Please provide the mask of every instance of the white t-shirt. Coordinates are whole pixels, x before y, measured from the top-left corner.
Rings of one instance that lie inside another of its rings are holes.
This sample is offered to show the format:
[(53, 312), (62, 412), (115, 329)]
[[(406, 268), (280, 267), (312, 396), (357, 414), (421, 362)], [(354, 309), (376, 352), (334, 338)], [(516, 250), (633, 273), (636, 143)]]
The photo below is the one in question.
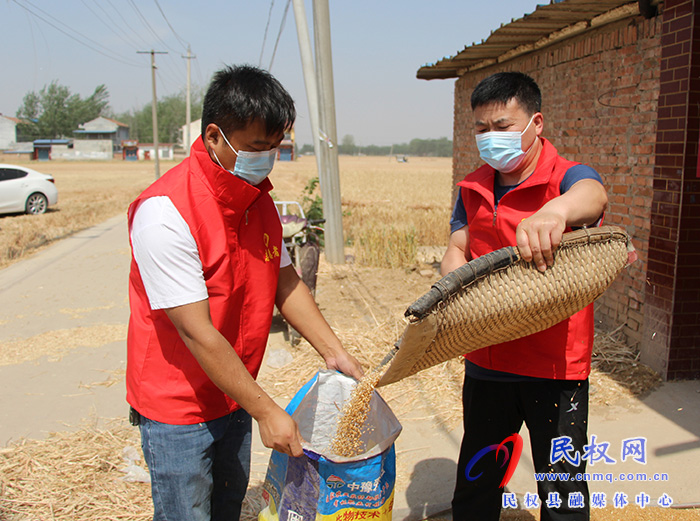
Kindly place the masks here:
[[(208, 295), (197, 245), (186, 222), (167, 196), (157, 196), (146, 199), (136, 208), (132, 222), (131, 237), (134, 256), (152, 309), (170, 308), (184, 305), (207, 299)], [(281, 247), (280, 267), (286, 267), (292, 263), (286, 248)]]

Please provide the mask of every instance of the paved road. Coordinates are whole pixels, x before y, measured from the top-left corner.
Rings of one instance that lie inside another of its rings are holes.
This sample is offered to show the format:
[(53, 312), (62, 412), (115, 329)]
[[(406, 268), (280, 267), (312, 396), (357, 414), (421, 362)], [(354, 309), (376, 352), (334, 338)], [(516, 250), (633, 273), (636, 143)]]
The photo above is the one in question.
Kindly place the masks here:
[(125, 345), (120, 330), (124, 331), (128, 316), (128, 304), (125, 291), (128, 272), (129, 251), (124, 218), (120, 216), (63, 240), (28, 259), (0, 271), (0, 344), (28, 338), (21, 347), (31, 350), (47, 342), (50, 354), (52, 332), (64, 332), (57, 338), (56, 349), (63, 343), (83, 345), (64, 354), (60, 362), (50, 361), (46, 356), (34, 361), (0, 367), (0, 446), (20, 437), (38, 438), (57, 430), (79, 427), (83, 419), (115, 417), (126, 413), (123, 378), (118, 378), (119, 372), (125, 369)]
[[(126, 414), (123, 372), (125, 365), (125, 325), (129, 316), (126, 292), (129, 255), (125, 218), (120, 216), (57, 243), (28, 259), (0, 271), (0, 345), (19, 345), (32, 351), (48, 339), (56, 338), (56, 348), (69, 343), (71, 347), (58, 362), (45, 357), (29, 362), (0, 366), (0, 447), (21, 437), (40, 438), (53, 431), (79, 428), (83, 421), (97, 422)], [(635, 400), (591, 412), (589, 433), (597, 436), (598, 442), (608, 442), (616, 464), (597, 464), (588, 471), (606, 473), (668, 473), (669, 481), (642, 483), (638, 481), (591, 483), (591, 490), (605, 491), (610, 503), (616, 491), (626, 492), (632, 503), (637, 493), (646, 492), (655, 498), (666, 491), (678, 503), (700, 502), (700, 407), (700, 382), (667, 383), (642, 401)], [(460, 431), (448, 433), (429, 421), (412, 420), (400, 417), (405, 429), (397, 442), (400, 473), (409, 478), (407, 488), (397, 491), (394, 519), (415, 519), (448, 507), (455, 473)], [(521, 495), (536, 491), (526, 440), (525, 450), (508, 489)], [(619, 454), (624, 438), (646, 437), (647, 465), (620, 461)], [(269, 454), (254, 434), (253, 477), (263, 477)], [(268, 345), (269, 351), (285, 349), (281, 333), (272, 332)], [(418, 402), (415, 418), (430, 416), (430, 411), (422, 411)]]

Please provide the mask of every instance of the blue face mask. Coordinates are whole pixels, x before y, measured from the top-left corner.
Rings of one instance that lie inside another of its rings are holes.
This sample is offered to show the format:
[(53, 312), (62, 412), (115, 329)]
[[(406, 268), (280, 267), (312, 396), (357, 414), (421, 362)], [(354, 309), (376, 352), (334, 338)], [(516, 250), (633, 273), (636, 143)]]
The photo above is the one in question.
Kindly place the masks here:
[[(255, 186), (262, 182), (270, 173), (273, 167), (277, 153), (277, 148), (267, 151), (256, 152), (242, 151), (236, 151), (232, 146), (220, 128), (221, 135), (227, 144), (236, 155), (237, 159), (233, 171), (228, 171), (252, 185)], [(214, 152), (214, 156), (221, 167), (224, 168), (223, 166)]]
[(504, 173), (512, 172), (520, 166), (530, 148), (534, 145), (534, 142), (527, 151), (522, 151), (522, 135), (527, 131), (534, 118), (534, 114), (526, 128), (521, 132), (514, 132), (492, 131), (476, 135), (476, 142), (480, 155), (481, 159), (498, 171)]

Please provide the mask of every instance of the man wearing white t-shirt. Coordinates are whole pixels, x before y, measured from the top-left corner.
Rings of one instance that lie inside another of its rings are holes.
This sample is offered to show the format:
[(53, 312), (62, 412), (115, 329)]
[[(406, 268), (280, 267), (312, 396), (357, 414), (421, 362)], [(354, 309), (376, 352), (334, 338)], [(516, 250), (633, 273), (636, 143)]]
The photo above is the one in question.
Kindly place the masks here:
[(264, 353), (275, 304), (287, 321), (311, 343), (329, 367), (358, 378), (363, 374), (359, 362), (347, 353), (321, 314), (310, 293), (294, 270), (283, 244), (279, 217), (269, 193), (272, 186), (267, 178), (285, 130), (291, 129), (296, 115), (292, 99), (275, 78), (257, 67), (228, 67), (216, 73), (204, 99), (201, 137), (192, 146), (190, 157), (161, 177), (137, 198), (129, 208), (129, 231), (133, 254), (129, 284), (131, 314), (128, 339), (127, 396), (135, 423), (139, 424), (144, 454), (151, 476), (155, 519), (181, 520), (238, 519), (249, 475), (251, 417), (257, 420), (264, 445), (296, 457), (303, 454), (296, 422), (267, 395), (255, 381)]

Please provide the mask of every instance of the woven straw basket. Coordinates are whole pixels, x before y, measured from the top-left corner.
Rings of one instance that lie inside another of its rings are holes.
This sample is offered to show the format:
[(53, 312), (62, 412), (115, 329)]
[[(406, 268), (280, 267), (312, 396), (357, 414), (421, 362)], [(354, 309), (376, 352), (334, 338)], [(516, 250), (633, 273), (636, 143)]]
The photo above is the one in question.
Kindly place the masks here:
[(579, 230), (565, 234), (554, 256), (554, 265), (541, 274), (532, 263), (521, 260), (517, 248), (511, 247), (500, 249), (471, 261), (435, 283), (429, 292), (411, 305), (406, 312), (409, 322), (397, 347), (384, 359), (391, 362), (377, 386), (389, 384), (450, 359), (477, 349), (523, 337), (551, 327), (584, 308), (600, 296), (627, 265), (634, 249), (626, 232), (618, 227), (605, 226), (600, 228)]

